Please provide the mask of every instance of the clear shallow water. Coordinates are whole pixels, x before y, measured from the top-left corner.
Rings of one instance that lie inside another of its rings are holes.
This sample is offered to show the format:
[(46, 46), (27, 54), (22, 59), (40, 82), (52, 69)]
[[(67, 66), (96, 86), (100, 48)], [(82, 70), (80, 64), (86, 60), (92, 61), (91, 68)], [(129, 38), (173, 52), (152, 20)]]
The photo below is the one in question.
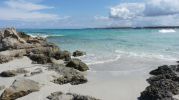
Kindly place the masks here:
[(175, 29), (176, 32), (161, 32), (161, 30), (155, 29), (113, 29), (109, 30), (105, 29), (91, 29), (73, 30), (69, 30), (47, 29), (31, 29), (27, 30), (22, 30), (34, 36), (38, 35), (41, 36), (47, 37), (50, 42), (53, 42), (59, 45), (62, 49), (66, 49), (72, 51), (77, 50), (81, 50), (86, 51), (88, 55), (84, 57), (86, 61), (90, 64), (109, 62), (113, 61), (120, 59), (120, 57), (124, 55), (127, 56), (134, 56), (143, 57), (154, 58), (172, 60), (177, 60), (179, 57), (179, 30)]
[[(109, 30), (105, 29), (91, 29), (75, 30), (71, 30), (37, 29), (24, 29), (26, 30), (21, 30), (33, 36), (38, 36), (36, 35), (47, 37), (48, 41), (53, 42), (60, 46), (60, 48), (64, 50), (68, 50), (72, 52), (78, 50), (86, 51), (87, 55), (79, 58), (91, 66), (87, 76), (89, 81), (87, 84), (80, 85), (71, 88), (72, 92), (78, 93), (86, 95), (89, 95), (107, 100), (111, 99), (112, 100), (136, 100), (140, 96), (140, 92), (143, 91), (148, 84), (147, 84), (146, 80), (149, 76), (148, 72), (153, 69), (160, 65), (167, 64), (171, 64), (178, 60), (179, 60), (179, 29), (171, 30), (147, 29), (113, 29)], [(106, 93), (104, 96), (104, 90)]]

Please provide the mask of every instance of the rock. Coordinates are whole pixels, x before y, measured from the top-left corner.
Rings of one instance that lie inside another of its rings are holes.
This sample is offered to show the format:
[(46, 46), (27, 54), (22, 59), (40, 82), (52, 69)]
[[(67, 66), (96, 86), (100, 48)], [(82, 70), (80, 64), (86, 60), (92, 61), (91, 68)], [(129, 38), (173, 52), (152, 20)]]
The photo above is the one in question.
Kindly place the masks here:
[(71, 59), (71, 53), (68, 51), (61, 51), (57, 52), (54, 56), (54, 58), (58, 60), (61, 59), (65, 60), (66, 61), (70, 61)]
[(33, 62), (34, 63), (40, 64), (44, 64), (51, 63), (51, 62), (50, 58), (46, 56), (43, 54), (30, 54), (29, 57)]
[(62, 65), (54, 65), (49, 67), (50, 69), (55, 71), (60, 74), (60, 77), (56, 78), (51, 82), (53, 82), (57, 84), (64, 84), (69, 83), (73, 85), (76, 85), (86, 83), (88, 80), (84, 77), (83, 73), (82, 73), (79, 71), (78, 70), (66, 67), (65, 67)]
[(0, 73), (0, 76), (3, 77), (11, 77), (15, 76), (19, 74), (23, 74), (28, 73), (28, 71), (22, 68), (18, 68), (20, 69), (12, 70), (4, 71)]
[(148, 79), (147, 80), (150, 85), (151, 86), (149, 86), (145, 89), (146, 90), (142, 92), (140, 98), (139, 96), (139, 100), (176, 100), (173, 97), (173, 95), (175, 95), (179, 94), (179, 78), (178, 73), (179, 75), (178, 70), (179, 66), (177, 65), (173, 65), (167, 66), (169, 65), (162, 65), (164, 66), (160, 66), (156, 69), (150, 72), (151, 75), (155, 75), (153, 76)]
[(32, 80), (26, 79), (18, 79), (14, 81), (12, 85), (8, 88), (4, 90), (4, 91), (1, 95), (0, 100), (14, 100), (18, 98), (22, 97), (36, 91), (39, 91), (40, 88), (38, 83)]
[(99, 99), (98, 99), (88, 96), (81, 95), (72, 93), (67, 93), (65, 94), (61, 92), (53, 92), (55, 93), (50, 93), (52, 94), (47, 97), (49, 100), (101, 100)]
[(170, 69), (168, 65), (164, 65), (159, 67), (157, 67), (159, 68), (150, 72), (151, 75), (157, 75), (169, 73), (173, 73), (173, 72), (171, 68)]
[(6, 87), (3, 85), (1, 86), (0, 87), (0, 91), (4, 89)]
[(0, 64), (9, 62), (9, 61), (13, 60), (13, 57), (2, 55), (0, 55)]
[(161, 89), (154, 86), (150, 86), (148, 87), (147, 87), (145, 91), (142, 92), (140, 98), (139, 96), (139, 100), (174, 100), (172, 97), (172, 93), (164, 90), (159, 90)]
[(34, 70), (36, 71), (31, 72), (31, 75), (34, 75), (39, 74), (43, 72), (41, 68), (37, 68), (37, 69)]
[(60, 77), (54, 80), (53, 81), (53, 82), (61, 85), (64, 84), (69, 83), (73, 85), (75, 85), (82, 84), (87, 82), (87, 80), (84, 76), (80, 75), (66, 75), (61, 77)]
[(76, 50), (77, 51), (73, 52), (73, 56), (76, 57), (86, 55), (86, 53), (82, 51)]
[(12, 77), (17, 75), (16, 71), (14, 70), (7, 70), (9, 71), (4, 71), (0, 73), (0, 76), (3, 77)]
[(29, 41), (27, 40), (31, 39), (31, 36), (26, 34), (25, 32), (18, 32), (18, 35), (21, 39), (22, 37), (25, 41)]
[(85, 71), (89, 70), (88, 66), (80, 60), (78, 59), (73, 59), (69, 62), (68, 62), (66, 66), (69, 67), (76, 69), (80, 71)]

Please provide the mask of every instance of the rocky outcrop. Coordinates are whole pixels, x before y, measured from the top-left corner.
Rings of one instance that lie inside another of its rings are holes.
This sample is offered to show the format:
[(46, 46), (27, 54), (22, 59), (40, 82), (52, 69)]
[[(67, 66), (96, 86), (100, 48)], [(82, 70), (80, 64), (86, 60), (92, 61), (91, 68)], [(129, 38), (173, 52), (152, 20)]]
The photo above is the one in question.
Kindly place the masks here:
[(155, 75), (153, 76), (148, 79), (147, 80), (150, 85), (151, 86), (149, 86), (145, 89), (146, 90), (142, 92), (140, 98), (139, 96), (139, 100), (176, 100), (173, 97), (173, 95), (175, 95), (179, 94), (179, 76), (176, 74), (179, 74), (179, 65), (173, 65), (167, 66), (169, 65), (165, 65), (161, 66), (154, 70), (150, 72), (151, 75)]
[(0, 73), (0, 76), (3, 77), (11, 77), (15, 76), (19, 74), (23, 74), (28, 73), (28, 71), (21, 68), (20, 69), (12, 70), (4, 71)]
[(88, 66), (79, 59), (73, 59), (67, 63), (66, 66), (72, 68), (76, 69), (80, 71), (85, 71), (89, 70)]
[(12, 85), (8, 88), (4, 90), (4, 91), (1, 95), (0, 100), (14, 100), (18, 98), (22, 97), (36, 91), (39, 91), (40, 88), (38, 83), (32, 80), (26, 79), (18, 79), (14, 81)]
[(53, 82), (57, 84), (65, 84), (69, 83), (73, 85), (76, 85), (86, 83), (88, 80), (84, 77), (83, 73), (82, 73), (79, 71), (75, 69), (66, 67), (62, 65), (52, 65), (54, 66), (50, 66), (50, 69), (55, 71), (60, 74), (60, 76), (56, 78), (51, 82)]
[(81, 95), (72, 93), (65, 93), (65, 94), (61, 92), (53, 92), (55, 93), (50, 93), (52, 94), (47, 97), (49, 100), (101, 100), (99, 99), (98, 99), (88, 96)]
[(86, 55), (86, 52), (81, 51), (77, 50), (74, 52), (73, 51), (73, 56), (76, 57)]

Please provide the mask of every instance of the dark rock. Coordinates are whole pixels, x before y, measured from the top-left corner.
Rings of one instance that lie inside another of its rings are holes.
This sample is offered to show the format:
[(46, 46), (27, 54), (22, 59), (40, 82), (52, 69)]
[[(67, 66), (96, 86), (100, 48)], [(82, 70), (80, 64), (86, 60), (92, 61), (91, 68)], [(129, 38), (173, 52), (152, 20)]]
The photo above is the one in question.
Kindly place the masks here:
[(87, 80), (84, 76), (80, 75), (67, 75), (60, 77), (52, 81), (55, 83), (60, 84), (62, 85), (63, 84), (69, 83), (73, 85), (75, 85), (82, 84), (87, 82)]
[(15, 76), (19, 74), (24, 74), (30, 72), (22, 68), (18, 68), (20, 69), (12, 70), (4, 71), (0, 73), (0, 76), (3, 77), (11, 77)]
[(172, 69), (168, 67), (170, 66), (167, 65), (162, 65), (164, 66), (157, 67), (159, 68), (150, 72), (151, 75), (158, 75), (162, 74), (173, 73)]
[(26, 34), (25, 32), (18, 32), (19, 37), (25, 39), (23, 40), (28, 41), (31, 37), (31, 36)]
[(154, 86), (150, 86), (146, 88), (145, 91), (142, 92), (140, 98), (139, 96), (139, 100), (174, 100), (172, 97), (172, 93), (164, 90), (156, 87)]
[(73, 59), (69, 62), (68, 62), (66, 66), (69, 67), (76, 69), (80, 71), (85, 71), (89, 70), (88, 66), (80, 60), (78, 59)]
[(73, 52), (73, 56), (76, 57), (86, 55), (86, 53), (82, 51), (76, 50), (77, 51)]
[(38, 83), (32, 80), (26, 79), (18, 79), (14, 81), (12, 85), (8, 88), (4, 90), (4, 91), (1, 95), (0, 100), (14, 100), (18, 98), (22, 97), (36, 91), (39, 91), (40, 88)]
[(12, 77), (17, 75), (16, 71), (14, 70), (7, 70), (9, 71), (4, 71), (0, 73), (0, 76), (3, 77)]
[(65, 94), (61, 92), (53, 92), (55, 93), (50, 93), (52, 94), (47, 97), (49, 100), (99, 100), (101, 99), (97, 99), (93, 97), (81, 95), (72, 93), (67, 93)]
[(40, 64), (44, 64), (51, 63), (51, 61), (49, 57), (44, 55), (45, 54), (30, 54), (29, 57), (33, 62), (34, 63)]
[(68, 51), (58, 51), (60, 52), (56, 52), (56, 55), (55, 53), (54, 58), (58, 60), (61, 59), (65, 60), (66, 61), (70, 61), (71, 59), (71, 53)]
[(142, 92), (140, 98), (139, 96), (139, 100), (177, 100), (173, 98), (173, 95), (175, 95), (179, 94), (179, 78), (177, 74), (178, 70), (178, 65), (173, 65), (167, 66), (169, 65), (165, 65), (161, 66), (154, 70), (150, 72), (151, 75), (155, 75), (146, 80), (149, 82), (150, 86), (149, 86), (145, 89), (146, 90)]

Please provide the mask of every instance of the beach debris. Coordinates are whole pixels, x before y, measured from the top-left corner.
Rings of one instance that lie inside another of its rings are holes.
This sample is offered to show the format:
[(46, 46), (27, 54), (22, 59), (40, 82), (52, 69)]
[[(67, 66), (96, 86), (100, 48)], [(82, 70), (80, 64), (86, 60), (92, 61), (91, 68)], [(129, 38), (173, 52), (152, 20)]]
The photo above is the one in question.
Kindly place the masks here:
[(174, 100), (173, 95), (175, 95), (179, 94), (179, 76), (177, 75), (179, 72), (179, 66), (177, 65), (162, 65), (164, 66), (160, 66), (156, 69), (151, 71), (150, 74), (155, 76), (153, 76), (148, 79), (147, 80), (150, 85), (151, 86), (149, 86), (142, 92), (140, 98), (139, 96), (139, 100)]
[(67, 67), (70, 67), (76, 69), (80, 71), (85, 71), (89, 70), (88, 66), (83, 62), (79, 59), (75, 59), (77, 58), (73, 59), (66, 64)]
[(1, 95), (0, 100), (14, 100), (18, 98), (22, 97), (29, 94), (33, 92), (39, 91), (40, 88), (38, 83), (32, 80), (28, 79), (16, 79), (10, 87), (4, 90), (4, 91)]
[(90, 96), (86, 96), (73, 93), (64, 93), (59, 91), (59, 92), (50, 93), (52, 94), (47, 97), (49, 100), (99, 100), (101, 99), (97, 99), (95, 98)]
[(73, 51), (73, 56), (76, 57), (86, 55), (86, 52), (81, 51), (77, 50), (74, 52)]

